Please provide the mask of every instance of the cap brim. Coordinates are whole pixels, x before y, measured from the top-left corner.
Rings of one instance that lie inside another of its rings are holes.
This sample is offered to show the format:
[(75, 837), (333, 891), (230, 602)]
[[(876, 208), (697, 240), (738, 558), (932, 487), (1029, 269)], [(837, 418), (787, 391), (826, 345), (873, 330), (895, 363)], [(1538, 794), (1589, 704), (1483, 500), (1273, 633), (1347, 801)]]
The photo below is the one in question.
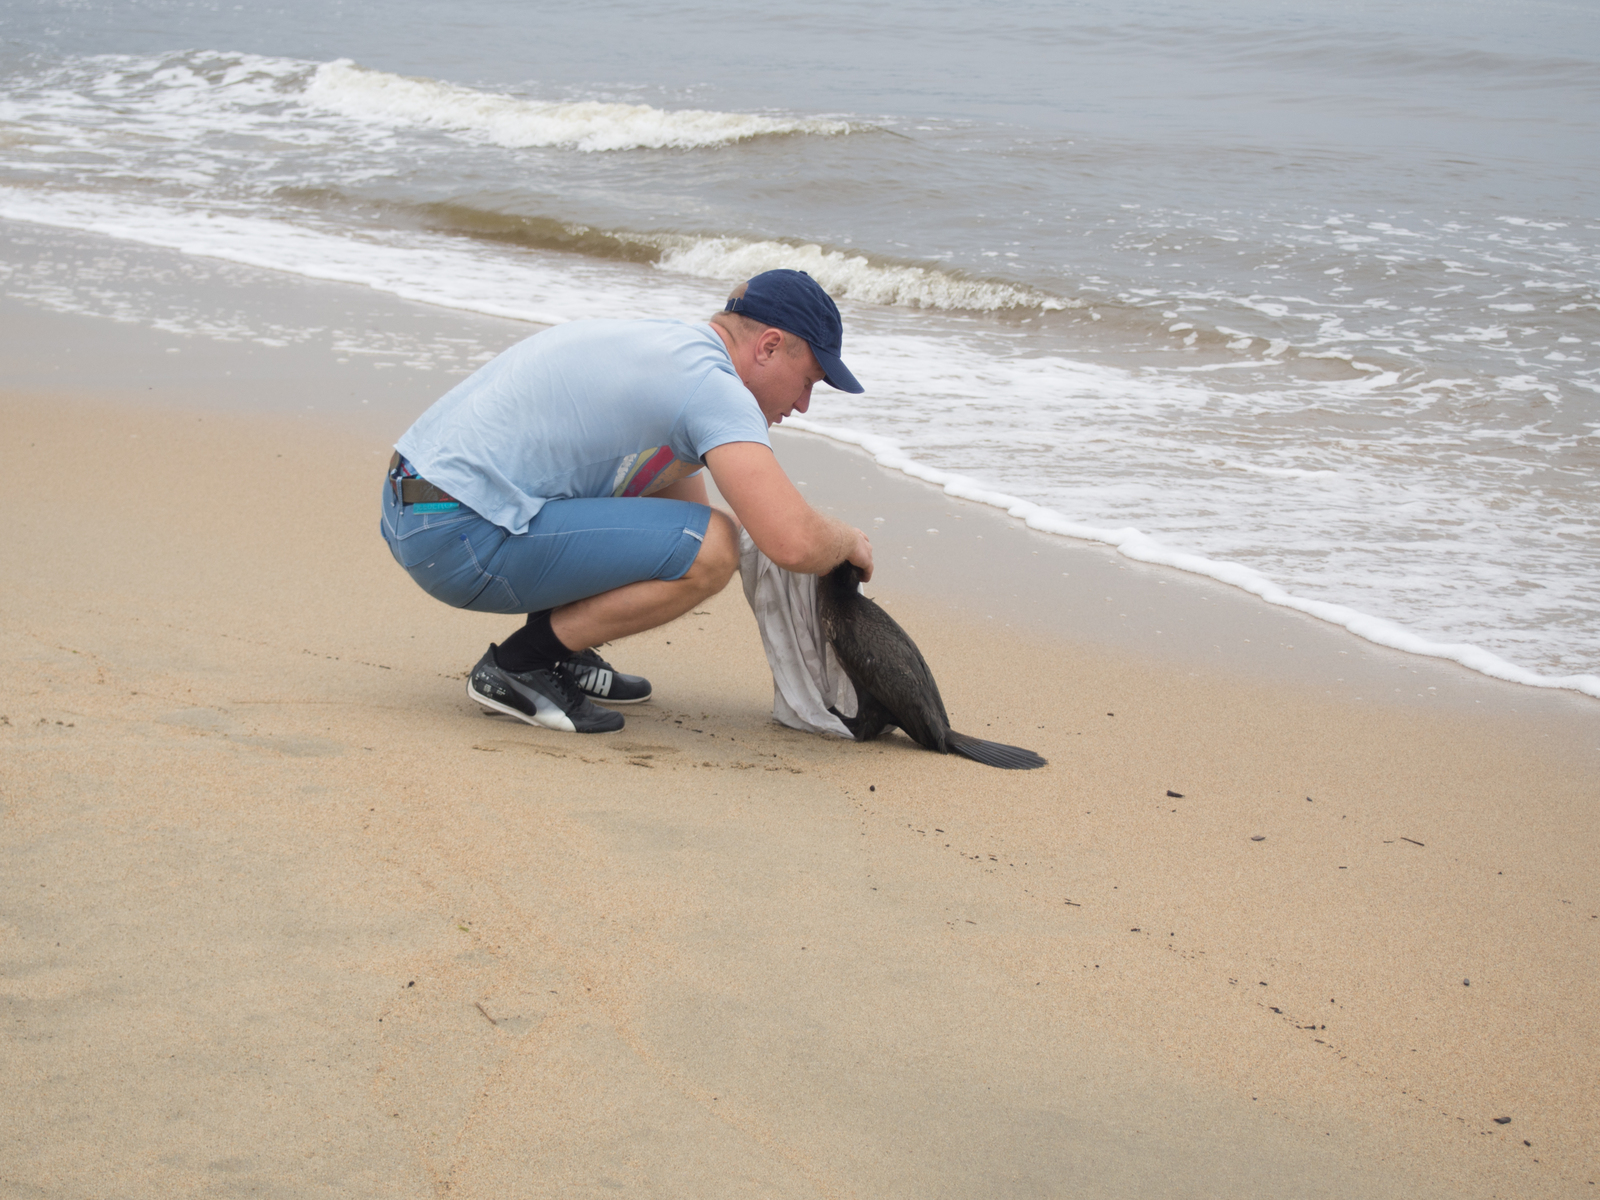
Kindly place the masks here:
[(824, 381), (834, 388), (847, 393), (860, 394), (865, 390), (838, 356), (812, 345), (811, 349), (819, 364), (824, 370)]

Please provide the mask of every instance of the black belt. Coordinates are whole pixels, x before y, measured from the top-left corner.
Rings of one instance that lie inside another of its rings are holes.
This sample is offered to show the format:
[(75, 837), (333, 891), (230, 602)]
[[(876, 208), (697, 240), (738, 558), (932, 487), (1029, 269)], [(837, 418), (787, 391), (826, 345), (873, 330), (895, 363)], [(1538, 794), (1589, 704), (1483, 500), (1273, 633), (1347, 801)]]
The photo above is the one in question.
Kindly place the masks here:
[(457, 500), (438, 487), (419, 477), (399, 475), (403, 465), (401, 456), (397, 450), (392, 456), (389, 466), (390, 477), (398, 482), (401, 503), (406, 505), (421, 504), (459, 504)]

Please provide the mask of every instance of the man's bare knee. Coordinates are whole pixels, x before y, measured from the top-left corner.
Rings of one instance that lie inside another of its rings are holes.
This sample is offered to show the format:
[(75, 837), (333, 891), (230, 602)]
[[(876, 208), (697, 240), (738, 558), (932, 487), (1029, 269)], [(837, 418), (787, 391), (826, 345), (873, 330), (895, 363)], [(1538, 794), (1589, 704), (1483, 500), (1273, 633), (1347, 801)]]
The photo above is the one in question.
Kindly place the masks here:
[(737, 527), (729, 517), (713, 508), (700, 550), (690, 569), (689, 576), (697, 579), (710, 595), (720, 592), (739, 568), (739, 549)]

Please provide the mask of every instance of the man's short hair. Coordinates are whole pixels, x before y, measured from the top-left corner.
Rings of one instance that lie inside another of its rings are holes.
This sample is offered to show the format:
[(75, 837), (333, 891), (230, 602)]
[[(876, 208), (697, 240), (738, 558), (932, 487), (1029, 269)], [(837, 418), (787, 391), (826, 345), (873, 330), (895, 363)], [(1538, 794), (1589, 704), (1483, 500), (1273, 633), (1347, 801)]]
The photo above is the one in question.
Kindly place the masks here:
[(808, 343), (798, 335), (739, 313), (721, 311), (710, 316), (710, 323), (728, 329), (734, 336), (736, 341), (758, 338), (765, 329), (776, 329), (784, 335), (784, 355), (792, 357), (800, 354), (804, 348), (805, 353), (811, 353)]

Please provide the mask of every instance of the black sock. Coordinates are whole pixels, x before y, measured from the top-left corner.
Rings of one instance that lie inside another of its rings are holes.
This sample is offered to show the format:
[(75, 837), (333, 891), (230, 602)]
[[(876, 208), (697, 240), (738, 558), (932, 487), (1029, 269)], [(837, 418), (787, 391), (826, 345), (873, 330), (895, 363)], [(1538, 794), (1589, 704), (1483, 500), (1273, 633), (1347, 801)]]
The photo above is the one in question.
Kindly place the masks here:
[(495, 660), (501, 669), (515, 673), (548, 668), (557, 662), (571, 657), (573, 652), (556, 637), (551, 626), (551, 609), (529, 615), (525, 624), (496, 647)]

